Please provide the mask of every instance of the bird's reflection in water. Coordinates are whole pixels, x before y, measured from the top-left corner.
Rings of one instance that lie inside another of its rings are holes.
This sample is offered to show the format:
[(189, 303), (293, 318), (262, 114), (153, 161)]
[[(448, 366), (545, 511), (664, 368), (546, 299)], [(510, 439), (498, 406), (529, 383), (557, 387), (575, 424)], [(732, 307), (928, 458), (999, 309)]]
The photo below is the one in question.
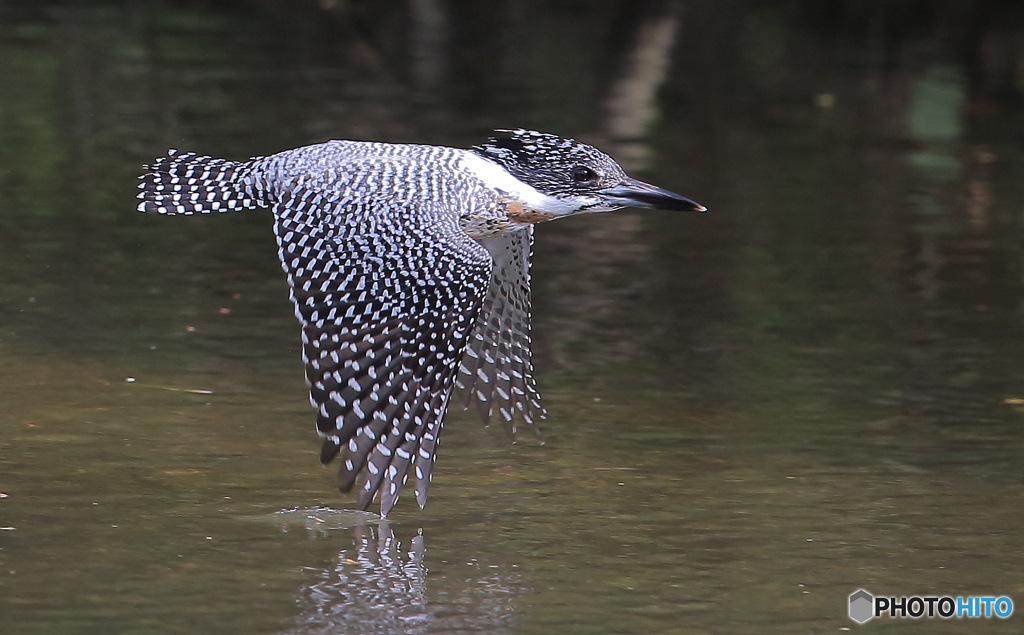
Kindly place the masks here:
[(422, 529), (403, 544), (385, 520), (375, 526), (365, 523), (343, 529), (334, 523), (338, 520), (318, 510), (306, 515), (305, 528), (316, 536), (332, 530), (352, 532), (354, 546), (341, 551), (329, 568), (306, 568), (307, 581), (296, 600), (302, 609), (295, 627), (285, 632), (297, 634), (408, 634), (477, 631), (500, 633), (514, 626), (515, 600), (526, 590), (519, 574), (502, 565), (485, 565), (473, 559), (469, 562), (439, 563), (439, 571), (431, 582), (432, 592), (428, 597), (425, 538)]

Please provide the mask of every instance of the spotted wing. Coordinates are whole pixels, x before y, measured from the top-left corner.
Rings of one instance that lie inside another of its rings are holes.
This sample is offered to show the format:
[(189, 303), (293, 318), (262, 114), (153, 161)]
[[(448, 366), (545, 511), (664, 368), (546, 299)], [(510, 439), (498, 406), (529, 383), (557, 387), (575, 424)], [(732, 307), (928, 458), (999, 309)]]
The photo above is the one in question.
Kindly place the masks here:
[(425, 504), (438, 436), (455, 376), (487, 287), (491, 269), (490, 255), (457, 227), (457, 214), (426, 214), (409, 201), (394, 209), (348, 214), (332, 209), (331, 196), (299, 187), (289, 191), (275, 207), (275, 228), (282, 265), (287, 274), (296, 315), (302, 324), (303, 354), (312, 405), (318, 410), (317, 427), (324, 441), (320, 460), (327, 464), (342, 450), (338, 487), (348, 492), (365, 467), (366, 474), (357, 502), (364, 510), (380, 490), (382, 515), (386, 515), (395, 503), (411, 468), (417, 478), (415, 493), (421, 507)]
[(516, 432), (517, 415), (528, 425), (545, 416), (532, 372), (530, 331), (531, 301), (529, 270), (533, 231), (532, 226), (521, 230), (479, 240), (491, 255), (494, 263), (488, 289), (457, 379), (457, 384), (465, 393), (467, 408), (474, 400), (485, 423), (496, 414)]

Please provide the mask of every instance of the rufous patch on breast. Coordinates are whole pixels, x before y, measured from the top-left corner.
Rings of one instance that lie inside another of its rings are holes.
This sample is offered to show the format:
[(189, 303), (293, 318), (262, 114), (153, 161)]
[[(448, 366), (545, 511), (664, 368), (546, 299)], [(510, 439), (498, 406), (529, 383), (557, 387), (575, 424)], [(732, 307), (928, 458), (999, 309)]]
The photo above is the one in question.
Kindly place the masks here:
[(517, 223), (538, 223), (556, 218), (558, 214), (547, 212), (543, 212), (531, 209), (517, 201), (507, 200), (503, 202), (505, 206), (507, 216), (510, 221)]

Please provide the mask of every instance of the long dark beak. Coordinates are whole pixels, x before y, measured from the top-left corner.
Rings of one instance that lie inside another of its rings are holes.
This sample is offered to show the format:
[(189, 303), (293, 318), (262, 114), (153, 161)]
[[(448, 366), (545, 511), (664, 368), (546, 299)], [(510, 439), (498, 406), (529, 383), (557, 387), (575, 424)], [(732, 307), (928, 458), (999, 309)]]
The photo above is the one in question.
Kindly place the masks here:
[(664, 189), (633, 179), (629, 179), (617, 186), (601, 190), (599, 194), (607, 198), (609, 203), (627, 206), (651, 208), (664, 210), (683, 211), (706, 212), (707, 208), (687, 198)]

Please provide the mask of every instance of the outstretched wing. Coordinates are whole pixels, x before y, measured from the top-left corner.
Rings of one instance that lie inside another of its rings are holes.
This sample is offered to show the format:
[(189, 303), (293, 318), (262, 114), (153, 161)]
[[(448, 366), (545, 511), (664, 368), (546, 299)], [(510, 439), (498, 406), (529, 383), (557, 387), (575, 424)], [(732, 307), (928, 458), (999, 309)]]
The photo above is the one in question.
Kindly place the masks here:
[(528, 425), (545, 416), (532, 372), (530, 331), (531, 305), (529, 268), (533, 231), (532, 225), (524, 229), (502, 235), (485, 238), (479, 241), (490, 253), (494, 263), (488, 289), (456, 382), (465, 393), (467, 408), (471, 401), (476, 401), (478, 410), (486, 423), (492, 415), (498, 415), (516, 433), (516, 414)]
[(317, 427), (324, 440), (320, 459), (326, 464), (344, 450), (339, 471), (339, 488), (348, 492), (365, 468), (359, 503), (365, 509), (380, 490), (382, 514), (390, 512), (411, 468), (417, 477), (416, 498), (421, 507), (425, 504), (439, 431), (460, 364), (460, 383), (486, 420), (497, 414), (514, 429), (517, 416), (530, 425), (543, 416), (530, 362), (530, 303), (529, 262), (532, 228), (475, 242), (457, 224), (465, 209), (448, 209), (446, 205), (480, 206), (488, 203), (462, 199), (480, 183), (458, 182), (468, 176), (452, 169), (461, 151), (444, 148), (333, 141), (239, 163), (173, 150), (153, 163), (142, 178), (139, 211), (172, 215), (216, 212), (273, 205), (281, 263), (287, 274), (296, 314), (303, 326), (303, 352), (311, 403), (318, 411)]
[(359, 504), (364, 510), (380, 490), (382, 515), (386, 515), (394, 505), (411, 468), (416, 477), (415, 495), (421, 508), (425, 504), (437, 440), (455, 377), (487, 287), (491, 269), (491, 256), (459, 228), (457, 211), (443, 209), (444, 201), (357, 197), (301, 178), (283, 187), (274, 211), (279, 255), (290, 285), (295, 312), (302, 325), (303, 353), (312, 406), (318, 409), (317, 427), (324, 441), (320, 460), (327, 464), (341, 451), (339, 489), (349, 492), (364, 467), (367, 475), (360, 489)]

